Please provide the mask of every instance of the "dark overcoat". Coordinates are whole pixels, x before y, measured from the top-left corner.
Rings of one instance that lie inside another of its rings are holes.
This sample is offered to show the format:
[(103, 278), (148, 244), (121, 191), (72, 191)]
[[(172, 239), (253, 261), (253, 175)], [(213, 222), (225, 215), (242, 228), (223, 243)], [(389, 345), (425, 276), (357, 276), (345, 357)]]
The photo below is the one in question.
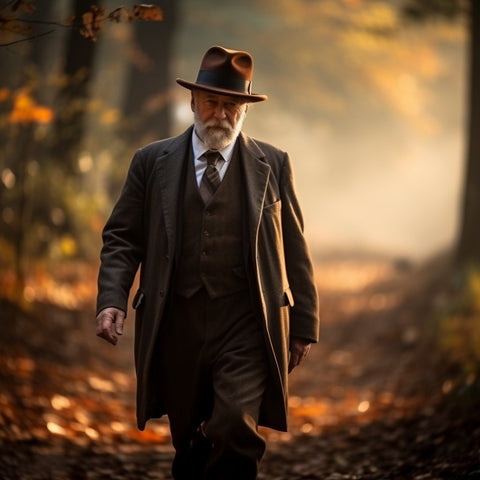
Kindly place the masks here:
[[(135, 362), (137, 377), (137, 419), (139, 428), (143, 430), (148, 419), (165, 415), (162, 396), (162, 385), (159, 384), (156, 357), (157, 340), (169, 292), (177, 244), (177, 218), (182, 189), (182, 170), (191, 145), (192, 126), (187, 131), (176, 137), (156, 142), (138, 150), (134, 156), (122, 192), (104, 229), (98, 285), (97, 313), (108, 307), (116, 307), (126, 312), (129, 293), (137, 270), (141, 264), (140, 285), (133, 301), (136, 311), (135, 334)], [(317, 295), (314, 281), (312, 264), (303, 233), (303, 219), (295, 192), (291, 167), (288, 155), (272, 146), (240, 134), (238, 141), (246, 191), (247, 233), (251, 251), (250, 283), (258, 293), (258, 314), (262, 321), (269, 356), (270, 374), (259, 423), (278, 430), (287, 430), (287, 376), (290, 335), (317, 341), (319, 328)]]

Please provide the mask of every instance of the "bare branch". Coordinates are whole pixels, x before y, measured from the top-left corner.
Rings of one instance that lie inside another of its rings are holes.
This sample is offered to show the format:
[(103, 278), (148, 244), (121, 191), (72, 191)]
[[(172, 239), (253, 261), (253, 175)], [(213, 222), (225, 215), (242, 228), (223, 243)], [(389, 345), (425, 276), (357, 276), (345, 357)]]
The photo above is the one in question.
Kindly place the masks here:
[(43, 32), (39, 34), (27, 37), (14, 41), (0, 44), (0, 47), (6, 47), (14, 45), (20, 43), (37, 39), (38, 38), (48, 35), (54, 32), (54, 30), (48, 30), (50, 31)]
[(73, 25), (69, 24), (52, 21), (28, 19), (22, 18), (20, 21), (23, 23), (32, 24), (36, 24), (54, 26), (69, 28)]

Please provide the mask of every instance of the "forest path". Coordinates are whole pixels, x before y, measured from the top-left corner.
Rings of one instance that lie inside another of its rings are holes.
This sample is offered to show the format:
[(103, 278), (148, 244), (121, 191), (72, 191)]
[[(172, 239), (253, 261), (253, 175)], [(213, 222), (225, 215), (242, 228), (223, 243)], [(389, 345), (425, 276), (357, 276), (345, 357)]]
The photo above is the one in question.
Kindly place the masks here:
[[(313, 347), (307, 361), (290, 375), (290, 432), (285, 434), (263, 429), (262, 434), (268, 438), (267, 452), (261, 468), (260, 480), (340, 479), (480, 479), (480, 411), (475, 403), (478, 399), (478, 379), (464, 374), (459, 364), (448, 358), (441, 347), (435, 313), (444, 300), (444, 265), (440, 261), (427, 267), (416, 268), (403, 261), (346, 259), (319, 262), (317, 275), (322, 315), (321, 342)], [(132, 328), (130, 324), (118, 348), (111, 347), (95, 337), (93, 313), (88, 309), (69, 310), (44, 303), (28, 311), (1, 300), (2, 332), (0, 340), (0, 477), (6, 480), (170, 479), (170, 463), (173, 455), (166, 420), (152, 421), (145, 432), (136, 431), (134, 415), (135, 390), (132, 355)]]

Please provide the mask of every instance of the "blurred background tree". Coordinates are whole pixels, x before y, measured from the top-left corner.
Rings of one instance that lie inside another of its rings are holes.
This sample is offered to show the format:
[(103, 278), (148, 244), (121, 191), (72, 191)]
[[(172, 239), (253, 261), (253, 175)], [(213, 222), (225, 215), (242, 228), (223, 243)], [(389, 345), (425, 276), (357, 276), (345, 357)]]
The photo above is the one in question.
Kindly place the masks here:
[(470, 7), (471, 14), (470, 27), (470, 80), (468, 137), (467, 154), (467, 167), (465, 179), (463, 210), (463, 218), (458, 251), (459, 261), (472, 261), (478, 264), (480, 263), (480, 174), (480, 131), (480, 5), (478, 1), (470, 0)]
[(433, 18), (439, 18), (445, 20), (456, 21), (458, 17), (465, 16), (469, 17), (469, 81), (467, 99), (467, 142), (466, 169), (463, 199), (462, 216), (458, 246), (457, 247), (457, 258), (462, 263), (480, 263), (480, 221), (480, 136), (475, 132), (480, 132), (480, 3), (473, 0), (407, 0), (403, 7), (403, 12), (408, 19), (419, 22), (425, 22)]
[(171, 126), (172, 110), (172, 99), (170, 93), (170, 83), (174, 73), (172, 69), (174, 39), (178, 21), (178, 14), (180, 2), (175, 0), (166, 0), (161, 3), (166, 20), (160, 29), (156, 23), (142, 23), (138, 22), (133, 25), (132, 47), (126, 82), (126, 94), (123, 100), (121, 126), (128, 142), (134, 144), (141, 145), (161, 138), (165, 138), (173, 134)]
[[(74, 173), (86, 129), (85, 123), (87, 118), (86, 114), (89, 106), (91, 95), (90, 89), (93, 73), (95, 56), (97, 43), (79, 34), (77, 29), (72, 28), (67, 31), (66, 47), (62, 55), (55, 102), (55, 118), (53, 128), (54, 133), (51, 137), (51, 153), (55, 158), (63, 160), (58, 162), (58, 167), (65, 169), (70, 173)], [(92, 4), (91, 0), (73, 0), (73, 18), (81, 18), (84, 13), (88, 12)], [(36, 42), (37, 50), (41, 50), (46, 44), (42, 42)], [(37, 4), (37, 12), (42, 12), (43, 5)], [(96, 2), (96, 6), (101, 6), (101, 2)], [(46, 13), (52, 9), (47, 6)]]

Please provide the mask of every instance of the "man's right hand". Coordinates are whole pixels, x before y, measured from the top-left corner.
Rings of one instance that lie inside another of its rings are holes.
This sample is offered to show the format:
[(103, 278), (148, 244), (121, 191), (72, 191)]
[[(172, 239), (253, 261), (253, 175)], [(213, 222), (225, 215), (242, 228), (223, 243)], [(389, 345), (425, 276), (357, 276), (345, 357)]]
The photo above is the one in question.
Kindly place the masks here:
[(124, 322), (126, 315), (123, 311), (114, 307), (110, 307), (101, 311), (96, 318), (96, 335), (107, 341), (113, 345), (116, 345), (118, 341), (117, 335), (123, 335), (123, 330)]

